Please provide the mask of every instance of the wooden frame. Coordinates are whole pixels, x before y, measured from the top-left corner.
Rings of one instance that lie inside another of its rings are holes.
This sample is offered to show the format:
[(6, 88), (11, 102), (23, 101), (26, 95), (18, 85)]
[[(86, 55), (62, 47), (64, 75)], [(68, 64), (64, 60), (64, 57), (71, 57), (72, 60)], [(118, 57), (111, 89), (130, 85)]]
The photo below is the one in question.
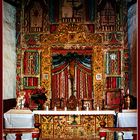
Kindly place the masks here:
[(64, 109), (64, 99), (62, 98), (53, 98), (55, 99), (50, 99), (50, 110), (54, 109), (56, 106), (57, 111), (58, 110)]
[(90, 110), (93, 110), (93, 99), (83, 99), (81, 100), (82, 104), (82, 108), (80, 109), (85, 110), (86, 110), (88, 106), (89, 111)]
[(112, 110), (121, 111), (122, 107), (122, 98), (121, 91), (119, 90), (115, 90), (113, 91), (106, 91), (105, 96), (105, 108), (108, 109)]

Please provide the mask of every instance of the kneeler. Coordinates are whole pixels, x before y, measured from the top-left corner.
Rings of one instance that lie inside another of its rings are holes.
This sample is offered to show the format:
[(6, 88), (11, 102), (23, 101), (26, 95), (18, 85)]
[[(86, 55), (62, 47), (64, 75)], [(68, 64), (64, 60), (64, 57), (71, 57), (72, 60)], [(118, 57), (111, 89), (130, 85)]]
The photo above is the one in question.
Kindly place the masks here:
[(21, 134), (28, 133), (32, 133), (32, 139), (35, 140), (33, 139), (37, 140), (35, 139), (39, 140), (40, 133), (38, 128), (6, 128), (4, 129), (3, 130), (4, 140), (6, 140), (6, 135), (11, 133), (15, 133), (16, 137), (16, 140), (22, 140), (21, 136), (23, 135)]

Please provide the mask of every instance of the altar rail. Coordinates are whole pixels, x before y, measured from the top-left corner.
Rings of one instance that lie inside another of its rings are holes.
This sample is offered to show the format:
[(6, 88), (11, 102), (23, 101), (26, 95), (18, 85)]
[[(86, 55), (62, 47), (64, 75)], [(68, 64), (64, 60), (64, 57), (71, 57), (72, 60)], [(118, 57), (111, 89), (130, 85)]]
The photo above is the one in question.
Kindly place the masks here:
[(119, 138), (119, 137), (123, 137), (123, 132), (126, 131), (126, 132), (131, 131), (133, 132), (133, 140), (137, 140), (137, 135), (138, 131), (137, 133), (137, 127), (106, 127), (102, 128), (102, 126), (99, 130), (99, 133), (101, 140), (104, 139), (105, 140), (105, 138), (108, 132), (112, 132), (112, 133), (116, 132), (119, 133), (118, 140)]
[(4, 130), (3, 128), (4, 139), (6, 140), (6, 135), (9, 134), (15, 133), (16, 139), (17, 140), (22, 140), (21, 137), (23, 133), (32, 133), (32, 138), (33, 140), (37, 138), (39, 138), (39, 136), (40, 132), (38, 128), (5, 128)]

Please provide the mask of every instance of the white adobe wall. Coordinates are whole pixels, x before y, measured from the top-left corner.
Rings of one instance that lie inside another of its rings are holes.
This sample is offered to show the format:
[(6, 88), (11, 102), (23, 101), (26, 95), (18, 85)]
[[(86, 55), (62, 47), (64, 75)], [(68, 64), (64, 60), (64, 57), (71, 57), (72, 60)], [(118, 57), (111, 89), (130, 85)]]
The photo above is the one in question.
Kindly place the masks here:
[(129, 46), (132, 47), (132, 43), (134, 38), (133, 36), (136, 34), (137, 36), (137, 4), (134, 4), (129, 8), (128, 13), (128, 35), (129, 33), (128, 40)]
[(128, 46), (130, 49), (130, 65), (131, 63), (130, 71), (131, 69), (130, 74), (130, 90), (131, 94), (134, 94), (132, 95), (137, 96), (137, 70), (138, 72), (137, 67), (138, 66), (137, 63), (138, 59), (137, 58), (138, 54), (136, 53), (138, 52), (137, 49), (138, 49), (137, 46), (137, 24), (138, 26), (137, 21), (138, 23), (137, 18), (137, 4), (138, 3), (134, 4), (129, 8), (128, 13)]
[(16, 11), (15, 7), (3, 1), (3, 99), (8, 99), (15, 98), (16, 96), (16, 32), (15, 28), (16, 18)]

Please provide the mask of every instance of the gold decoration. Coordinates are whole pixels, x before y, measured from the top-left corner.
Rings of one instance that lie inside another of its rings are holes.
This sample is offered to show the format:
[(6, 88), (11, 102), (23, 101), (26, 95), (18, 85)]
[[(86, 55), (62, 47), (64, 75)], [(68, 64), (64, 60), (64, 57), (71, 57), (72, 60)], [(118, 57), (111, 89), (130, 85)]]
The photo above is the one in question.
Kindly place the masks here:
[(52, 60), (51, 54), (50, 47), (46, 48), (45, 47), (43, 51), (42, 52), (42, 57), (41, 61), (42, 67), (41, 66), (42, 71), (41, 86), (45, 88), (48, 92), (47, 91), (47, 95), (48, 101), (47, 99), (47, 104), (49, 104), (50, 100), (49, 100), (51, 97), (51, 58)]
[(75, 43), (73, 44), (82, 43), (93, 43), (91, 44), (97, 43), (101, 44), (103, 39), (102, 38), (103, 35), (101, 34), (95, 34), (97, 33), (93, 34), (92, 32), (92, 34), (88, 32), (87, 27), (86, 25), (78, 24), (59, 24), (57, 31), (56, 30), (55, 34), (43, 34), (39, 37), (41, 38), (40, 42), (43, 44), (49, 44), (47, 45), (54, 44), (60, 44), (58, 43), (70, 44)]
[[(114, 122), (113, 115), (76, 115), (76, 120), (77, 124), (73, 124), (73, 116), (69, 115), (40, 115), (41, 129), (41, 139), (73, 139), (71, 138), (80, 139), (99, 139), (99, 130), (101, 122), (105, 122), (107, 128), (108, 127), (113, 127)], [(111, 134), (109, 135), (107, 135), (107, 140), (113, 140), (113, 135)]]
[[(93, 49), (92, 62), (93, 78), (94, 102), (94, 108), (98, 107), (97, 106), (97, 104), (100, 108), (102, 105), (103, 92), (103, 88), (104, 82), (103, 84), (104, 74), (104, 51), (106, 48), (104, 49), (105, 46), (100, 46), (104, 44), (103, 39), (105, 35), (102, 33), (92, 33), (88, 32), (87, 25), (81, 24), (68, 24), (60, 23), (57, 29), (54, 34), (44, 33), (38, 33), (39, 38), (41, 39), (36, 42), (41, 45), (40, 46), (41, 52), (41, 71), (40, 75), (42, 76), (46, 74), (47, 74), (47, 78), (45, 79), (41, 77), (41, 86), (42, 86), (49, 91), (49, 95), (47, 95), (50, 99), (51, 97), (51, 75), (52, 55), (52, 49), (78, 49), (76, 50), (86, 49), (87, 46)], [(103, 79), (102, 77), (99, 81), (96, 77), (97, 73), (98, 74), (102, 75)], [(29, 46), (23, 42), (23, 46), (25, 45)], [(71, 71), (71, 75), (73, 75), (73, 71)]]
[(38, 114), (34, 114), (34, 117), (35, 123), (40, 123), (40, 118)]
[(69, 70), (70, 72), (70, 76), (73, 80), (74, 78), (74, 70), (75, 66), (73, 65), (75, 65), (75, 61), (71, 61), (69, 67), (70, 65), (70, 69)]
[(93, 66), (92, 64), (93, 68), (93, 78), (94, 84), (93, 82), (94, 86), (93, 84), (94, 92), (94, 108), (97, 108), (97, 106), (101, 108), (102, 106), (103, 90), (103, 79), (99, 80), (96, 79), (96, 75), (99, 73), (103, 75), (103, 61), (104, 63), (103, 56), (103, 52), (102, 47), (98, 46), (95, 46), (94, 50), (93, 51)]

